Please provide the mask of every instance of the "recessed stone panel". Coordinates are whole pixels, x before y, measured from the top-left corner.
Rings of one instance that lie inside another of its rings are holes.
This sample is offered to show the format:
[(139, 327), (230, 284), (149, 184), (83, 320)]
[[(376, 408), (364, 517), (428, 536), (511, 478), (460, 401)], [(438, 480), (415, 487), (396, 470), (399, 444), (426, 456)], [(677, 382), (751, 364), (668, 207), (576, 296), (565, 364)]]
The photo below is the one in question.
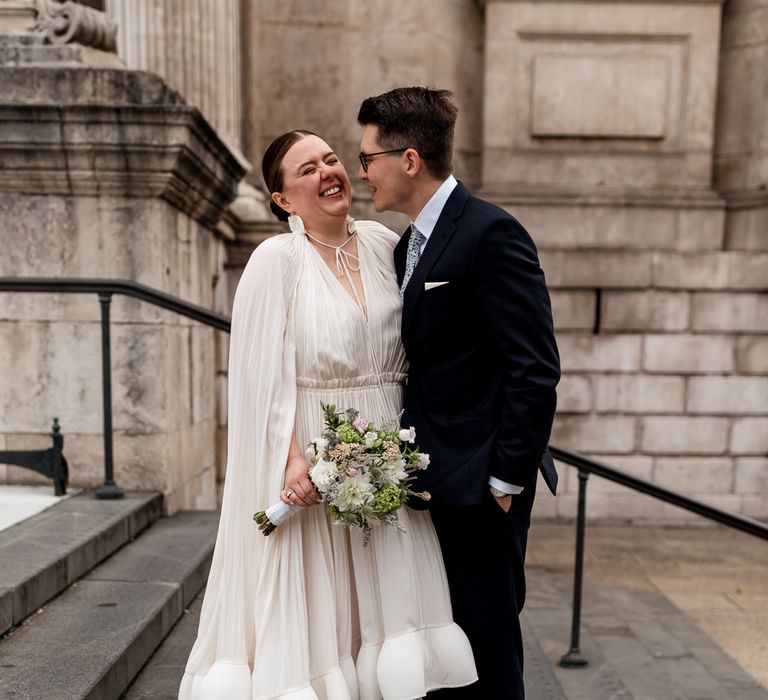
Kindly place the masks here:
[(661, 139), (666, 136), (671, 67), (669, 57), (654, 55), (601, 55), (545, 54), (534, 57), (532, 65), (531, 135), (539, 138), (547, 137)]

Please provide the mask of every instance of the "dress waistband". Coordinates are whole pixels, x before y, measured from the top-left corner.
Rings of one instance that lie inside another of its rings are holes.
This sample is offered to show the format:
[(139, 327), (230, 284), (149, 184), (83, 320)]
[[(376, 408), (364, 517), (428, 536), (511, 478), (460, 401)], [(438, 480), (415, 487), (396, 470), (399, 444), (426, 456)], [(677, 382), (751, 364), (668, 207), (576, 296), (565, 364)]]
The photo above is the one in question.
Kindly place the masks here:
[(357, 391), (383, 387), (387, 389), (401, 389), (407, 376), (403, 373), (384, 373), (380, 375), (369, 375), (354, 377), (323, 379), (300, 377), (296, 380), (299, 391), (305, 390), (316, 391)]

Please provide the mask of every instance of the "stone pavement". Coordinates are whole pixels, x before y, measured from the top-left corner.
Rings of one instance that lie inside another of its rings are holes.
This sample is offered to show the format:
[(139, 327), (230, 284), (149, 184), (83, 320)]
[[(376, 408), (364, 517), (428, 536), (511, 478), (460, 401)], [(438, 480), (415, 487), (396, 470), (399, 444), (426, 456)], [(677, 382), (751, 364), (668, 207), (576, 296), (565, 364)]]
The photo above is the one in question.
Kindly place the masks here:
[[(586, 671), (553, 668), (568, 698), (713, 698), (768, 698), (768, 542), (720, 527), (672, 528), (588, 524), (586, 532), (585, 587), (581, 649), (591, 659)], [(528, 624), (553, 663), (568, 649), (575, 526), (536, 522), (531, 531), (527, 561), (529, 596), (525, 611)], [(584, 692), (594, 682), (593, 695)], [(611, 682), (619, 683), (612, 691)]]
[[(556, 663), (569, 646), (574, 526), (544, 523), (533, 525), (529, 549), (528, 598), (522, 621), (526, 646), (526, 676), (527, 700), (768, 700), (768, 605), (768, 543), (719, 528), (656, 528), (621, 525), (588, 525), (585, 588), (581, 648), (590, 663), (585, 669), (561, 669)], [(174, 700), (183, 669), (197, 630), (201, 593), (124, 696), (124, 700)]]

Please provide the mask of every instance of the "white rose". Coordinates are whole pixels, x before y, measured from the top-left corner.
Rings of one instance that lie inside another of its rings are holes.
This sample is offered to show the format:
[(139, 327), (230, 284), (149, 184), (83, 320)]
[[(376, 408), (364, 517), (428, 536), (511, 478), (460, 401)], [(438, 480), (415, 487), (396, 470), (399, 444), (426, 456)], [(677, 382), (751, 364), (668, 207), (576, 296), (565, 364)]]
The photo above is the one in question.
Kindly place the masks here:
[(371, 449), (374, 445), (375, 442), (378, 438), (378, 434), (375, 432), (367, 432), (364, 436), (365, 441), (365, 445), (367, 449)]
[(399, 432), (399, 439), (404, 442), (414, 443), (416, 435), (415, 429), (412, 425), (409, 429), (401, 429)]
[(313, 440), (318, 453), (322, 453), (325, 451), (329, 444), (327, 439), (320, 437)]
[(338, 473), (338, 467), (336, 463), (331, 461), (327, 461), (320, 458), (315, 466), (310, 470), (309, 475), (313, 483), (321, 493), (329, 487), (336, 480)]
[(420, 453), (419, 466), (420, 469), (425, 469), (429, 466), (430, 462), (430, 457), (428, 453)]

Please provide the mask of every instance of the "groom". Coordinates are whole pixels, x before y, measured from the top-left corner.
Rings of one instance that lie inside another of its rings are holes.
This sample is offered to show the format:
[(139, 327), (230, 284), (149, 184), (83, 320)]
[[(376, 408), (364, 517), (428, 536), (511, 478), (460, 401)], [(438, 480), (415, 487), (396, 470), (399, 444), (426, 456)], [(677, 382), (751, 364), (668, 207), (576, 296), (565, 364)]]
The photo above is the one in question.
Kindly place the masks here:
[(395, 249), (395, 263), (403, 301), (402, 337), (410, 367), (405, 391), (403, 425), (416, 427), (418, 447), (431, 454), (431, 464), (412, 487), (433, 494), (429, 507), (444, 556), (455, 621), (467, 632), (475, 657), (480, 681), (470, 687), (433, 692), (429, 698), (524, 699), (522, 643), (519, 616), (525, 597), (524, 558), (538, 471), (554, 494), (558, 478), (547, 446), (556, 405), (555, 389), (560, 373), (548, 292), (533, 242), (522, 225), (502, 209), (472, 196), (452, 175), (452, 146), (457, 110), (448, 91), (403, 87), (363, 101), (357, 119), (363, 127), (359, 175), (369, 186), (376, 211), (392, 210), (408, 215), (412, 224)]

